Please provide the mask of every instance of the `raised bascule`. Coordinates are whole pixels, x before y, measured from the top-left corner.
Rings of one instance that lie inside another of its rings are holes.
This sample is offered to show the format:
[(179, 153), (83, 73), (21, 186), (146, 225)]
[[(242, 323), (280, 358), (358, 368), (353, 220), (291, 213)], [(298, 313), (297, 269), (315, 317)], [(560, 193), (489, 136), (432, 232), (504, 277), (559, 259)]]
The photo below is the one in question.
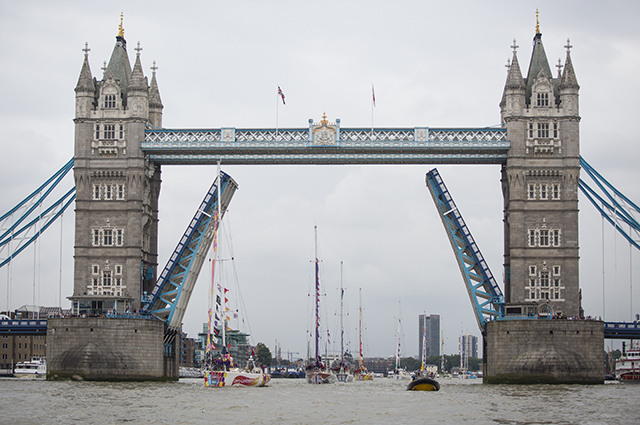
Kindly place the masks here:
[[(150, 83), (143, 71), (139, 44), (131, 68), (121, 21), (113, 52), (100, 81), (90, 71), (88, 45), (84, 50), (84, 60), (76, 88), (74, 175), (75, 181), (75, 212), (74, 291), (69, 297), (75, 318), (51, 319), (47, 326), (49, 378), (79, 376), (85, 379), (177, 379), (176, 336), (213, 231), (213, 211), (220, 201), (223, 214), (238, 184), (224, 173), (211, 186), (162, 273), (158, 273), (158, 205), (162, 164), (460, 164), (500, 164), (504, 202), (504, 290), (500, 289), (437, 170), (427, 173), (427, 183), (456, 255), (484, 340), (484, 382), (603, 383), (603, 336), (623, 338), (638, 333), (638, 329), (595, 321), (551, 320), (559, 316), (583, 317), (579, 279), (578, 190), (590, 191), (580, 177), (581, 167), (589, 166), (580, 158), (579, 117), (579, 88), (567, 39), (565, 61), (555, 77), (549, 66), (537, 25), (526, 79), (520, 69), (515, 41), (500, 106), (502, 126), (498, 128), (432, 128), (422, 125), (411, 128), (342, 128), (338, 118), (332, 123), (325, 117), (302, 128), (268, 129), (166, 129), (162, 127), (162, 106), (154, 61)], [(147, 346), (144, 359), (133, 359), (128, 353), (131, 344)], [(592, 193), (588, 199), (604, 208), (605, 200)], [(640, 232), (637, 220), (624, 216), (625, 223)], [(612, 215), (622, 209), (611, 202)], [(617, 227), (637, 247), (635, 239)]]

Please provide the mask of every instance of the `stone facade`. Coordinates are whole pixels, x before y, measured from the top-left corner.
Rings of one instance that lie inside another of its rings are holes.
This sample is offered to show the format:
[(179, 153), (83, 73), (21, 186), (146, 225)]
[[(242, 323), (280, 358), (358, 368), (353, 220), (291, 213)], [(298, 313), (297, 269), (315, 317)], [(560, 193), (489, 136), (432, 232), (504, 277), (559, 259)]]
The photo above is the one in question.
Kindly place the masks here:
[(150, 293), (154, 286), (157, 269), (158, 200), (160, 189), (160, 166), (148, 161), (140, 148), (146, 126), (162, 126), (162, 106), (156, 80), (154, 63), (151, 84), (144, 75), (138, 46), (134, 68), (130, 66), (124, 32), (121, 25), (114, 49), (101, 81), (92, 76), (88, 59), (89, 48), (85, 48), (85, 57), (76, 89), (74, 174), (76, 189), (74, 268), (74, 291), (71, 297), (73, 314), (101, 314), (110, 310), (122, 312), (140, 310), (140, 301), (145, 291)]
[(164, 322), (155, 320), (115, 318), (49, 318), (47, 333), (47, 380), (65, 379), (98, 380), (161, 380), (178, 378), (178, 356), (168, 357), (164, 355)]
[(542, 34), (537, 32), (534, 37), (534, 45), (527, 77), (522, 77), (514, 43), (514, 52), (500, 105), (502, 120), (506, 126), (511, 144), (506, 165), (502, 168), (502, 183), (504, 202), (504, 253), (506, 310), (509, 315), (529, 314), (545, 316), (561, 313), (566, 316), (581, 316), (579, 279), (578, 208), (578, 185), (580, 166), (578, 93), (579, 89), (571, 60), (569, 43), (563, 69), (555, 78), (550, 69), (542, 42)]
[(484, 368), (484, 382), (491, 384), (507, 383), (512, 384), (558, 383), (577, 384), (602, 384), (604, 380), (604, 352), (603, 348), (604, 326), (602, 321), (580, 320), (505, 320), (488, 322), (485, 339)]

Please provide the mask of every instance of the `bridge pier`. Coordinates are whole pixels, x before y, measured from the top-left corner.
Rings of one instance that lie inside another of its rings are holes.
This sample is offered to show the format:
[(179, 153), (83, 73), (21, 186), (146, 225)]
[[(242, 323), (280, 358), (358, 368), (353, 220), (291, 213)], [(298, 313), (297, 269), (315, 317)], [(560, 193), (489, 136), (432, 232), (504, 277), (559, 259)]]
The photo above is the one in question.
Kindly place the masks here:
[(604, 384), (604, 325), (602, 321), (588, 320), (499, 320), (487, 323), (484, 339), (484, 382), (491, 384), (535, 384), (539, 383), (552, 384)]
[(164, 345), (165, 325), (162, 321), (128, 318), (77, 317), (79, 318), (49, 318), (47, 333), (47, 380), (75, 379), (80, 380), (136, 381), (145, 380), (175, 380), (179, 379), (178, 357), (177, 352), (179, 338), (174, 339), (172, 355), (166, 355)]

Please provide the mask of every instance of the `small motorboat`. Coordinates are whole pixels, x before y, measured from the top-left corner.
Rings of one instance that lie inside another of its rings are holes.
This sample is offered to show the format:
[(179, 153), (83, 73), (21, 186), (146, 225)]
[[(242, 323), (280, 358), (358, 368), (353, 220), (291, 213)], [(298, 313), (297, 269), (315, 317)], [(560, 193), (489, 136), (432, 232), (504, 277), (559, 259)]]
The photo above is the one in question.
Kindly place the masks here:
[(439, 391), (440, 387), (439, 383), (435, 380), (431, 378), (424, 376), (415, 376), (412, 380), (407, 386), (407, 390), (416, 391)]

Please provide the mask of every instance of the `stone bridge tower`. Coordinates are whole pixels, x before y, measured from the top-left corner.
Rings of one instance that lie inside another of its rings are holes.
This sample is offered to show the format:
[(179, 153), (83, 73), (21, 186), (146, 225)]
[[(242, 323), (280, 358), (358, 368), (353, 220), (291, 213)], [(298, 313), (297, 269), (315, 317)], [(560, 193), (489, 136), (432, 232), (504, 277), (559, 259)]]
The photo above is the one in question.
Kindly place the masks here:
[(579, 286), (578, 201), (578, 185), (580, 166), (579, 123), (579, 87), (571, 60), (569, 39), (566, 46), (566, 59), (563, 67), (558, 59), (557, 77), (552, 74), (542, 42), (542, 36), (537, 23), (527, 77), (523, 78), (516, 53), (517, 45), (512, 46), (514, 50), (500, 107), (502, 119), (506, 126), (511, 144), (506, 165), (502, 168), (502, 184), (504, 201), (505, 287), (506, 313), (545, 316), (559, 313), (570, 316), (581, 314), (581, 298)]
[(131, 68), (121, 20), (115, 46), (108, 64), (104, 68), (102, 81), (92, 77), (88, 59), (89, 48), (85, 47), (85, 56), (76, 89), (74, 172), (76, 189), (74, 291), (71, 297), (73, 313), (97, 314), (111, 310), (123, 311), (139, 309), (142, 294), (154, 287), (157, 264), (158, 200), (161, 182), (159, 165), (148, 162), (140, 148), (147, 126), (161, 127), (163, 107), (157, 85), (154, 66), (150, 85), (144, 75), (140, 57), (141, 47), (136, 48), (135, 65)]

